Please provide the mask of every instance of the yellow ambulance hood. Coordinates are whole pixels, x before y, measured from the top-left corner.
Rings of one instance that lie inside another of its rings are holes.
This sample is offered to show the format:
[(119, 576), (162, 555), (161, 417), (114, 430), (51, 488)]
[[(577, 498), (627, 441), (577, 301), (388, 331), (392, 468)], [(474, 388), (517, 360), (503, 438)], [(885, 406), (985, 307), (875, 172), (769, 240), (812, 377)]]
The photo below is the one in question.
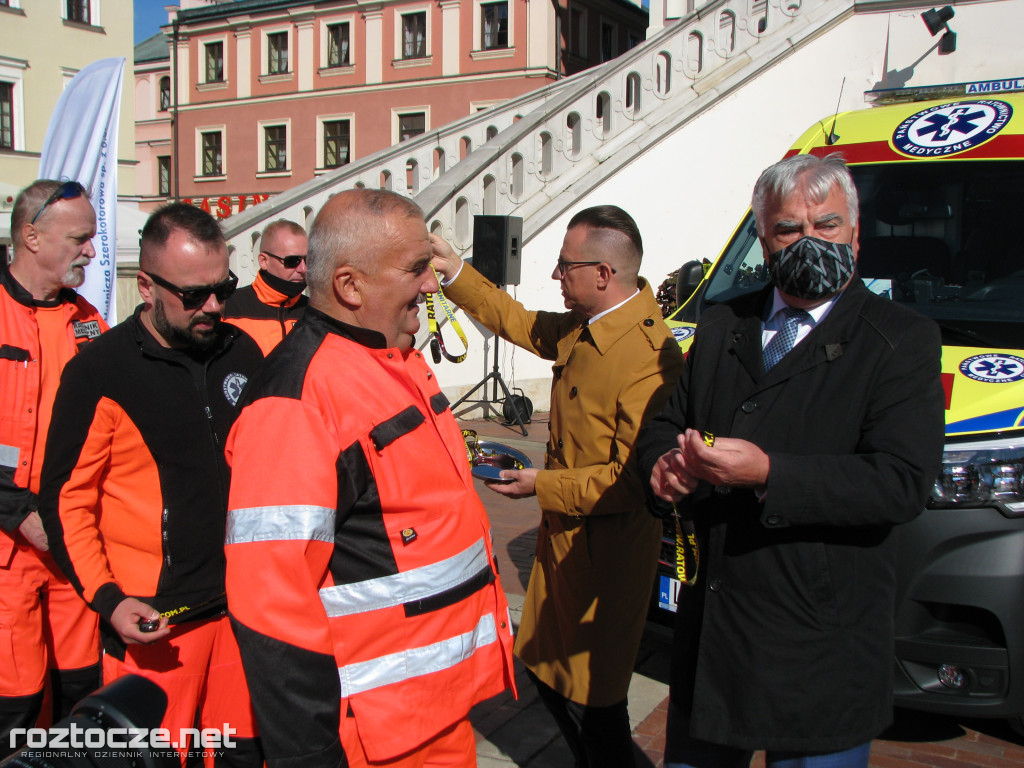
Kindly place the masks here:
[(1024, 356), (1019, 349), (1012, 352), (982, 348), (945, 346), (943, 350), (942, 379), (946, 397), (946, 435), (962, 435), (997, 432), (1024, 428)]
[(824, 119), (809, 129), (794, 143), (787, 156), (800, 153), (823, 155), (839, 152), (850, 166), (865, 163), (952, 162), (960, 160), (1024, 159), (1024, 93), (1007, 93), (960, 97), (928, 102), (911, 102), (842, 113)]

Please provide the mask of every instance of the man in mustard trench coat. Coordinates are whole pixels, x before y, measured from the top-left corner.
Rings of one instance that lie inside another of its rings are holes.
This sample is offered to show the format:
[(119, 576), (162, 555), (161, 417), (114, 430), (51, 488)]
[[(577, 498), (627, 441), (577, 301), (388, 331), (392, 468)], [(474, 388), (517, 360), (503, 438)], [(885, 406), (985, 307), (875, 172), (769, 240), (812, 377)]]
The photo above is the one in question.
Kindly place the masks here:
[(507, 483), (488, 483), (492, 490), (512, 497), (537, 496), (542, 512), (536, 554), (515, 649), (570, 745), (578, 768), (625, 768), (635, 765), (626, 704), (627, 690), (642, 633), (657, 561), (661, 523), (645, 512), (643, 483), (631, 454), (637, 432), (648, 417), (660, 412), (683, 368), (682, 356), (647, 282), (638, 276), (643, 243), (633, 218), (616, 206), (598, 206), (581, 211), (571, 219), (551, 278), (559, 280), (567, 313), (529, 311), (460, 260), (442, 239), (432, 234), (435, 268), (444, 275), (445, 294), (479, 322), (503, 338), (554, 363), (551, 395), (550, 430), (544, 469), (503, 470)]

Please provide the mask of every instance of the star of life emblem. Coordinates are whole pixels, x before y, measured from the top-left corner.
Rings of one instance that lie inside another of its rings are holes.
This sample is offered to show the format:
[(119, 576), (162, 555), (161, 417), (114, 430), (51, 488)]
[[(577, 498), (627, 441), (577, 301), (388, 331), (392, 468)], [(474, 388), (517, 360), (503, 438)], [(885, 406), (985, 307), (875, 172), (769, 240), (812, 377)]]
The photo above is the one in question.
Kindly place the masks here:
[(223, 391), (226, 398), (232, 405), (237, 405), (243, 389), (247, 381), (247, 377), (240, 373), (235, 372), (227, 374), (223, 382)]
[(680, 327), (674, 327), (670, 329), (676, 342), (680, 342), (693, 336), (695, 332), (695, 328), (688, 326), (684, 326)]
[(899, 153), (914, 157), (941, 157), (958, 154), (977, 147), (991, 139), (1007, 125), (1012, 115), (1012, 107), (1007, 103), (996, 99), (947, 103), (920, 111), (906, 118), (894, 131), (891, 144)]
[(1016, 356), (987, 353), (966, 358), (960, 364), (959, 369), (962, 374), (976, 381), (988, 383), (1006, 383), (1018, 381), (1024, 379), (1024, 359)]

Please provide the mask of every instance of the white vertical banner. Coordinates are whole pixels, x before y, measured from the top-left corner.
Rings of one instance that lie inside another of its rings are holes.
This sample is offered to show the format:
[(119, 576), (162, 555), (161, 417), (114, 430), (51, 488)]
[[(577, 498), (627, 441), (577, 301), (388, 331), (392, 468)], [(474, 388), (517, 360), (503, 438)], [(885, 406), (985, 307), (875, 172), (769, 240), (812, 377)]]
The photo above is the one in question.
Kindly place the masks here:
[(77, 291), (97, 308), (111, 326), (116, 323), (116, 236), (118, 124), (125, 57), (116, 57), (93, 62), (77, 73), (62, 94), (51, 117), (41, 155), (39, 178), (77, 181), (90, 191), (92, 203), (97, 215), (97, 231), (93, 244), (97, 255), (85, 271), (85, 282)]

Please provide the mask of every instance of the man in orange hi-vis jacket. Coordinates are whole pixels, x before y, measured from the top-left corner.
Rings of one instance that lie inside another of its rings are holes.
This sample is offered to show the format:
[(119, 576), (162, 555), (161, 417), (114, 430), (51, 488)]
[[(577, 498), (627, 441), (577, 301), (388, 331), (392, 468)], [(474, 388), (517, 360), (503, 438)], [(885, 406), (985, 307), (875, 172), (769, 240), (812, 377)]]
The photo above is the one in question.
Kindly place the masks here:
[(0, 265), (0, 645), (6, 652), (0, 655), (0, 759), (22, 745), (24, 736), (12, 743), (11, 731), (34, 727), (42, 705), (47, 668), (51, 667), (55, 719), (65, 716), (76, 701), (100, 684), (97, 620), (53, 562), (38, 511), (40, 483), (45, 441), (59, 379), (66, 363), (108, 327), (95, 308), (72, 290), (84, 281), (84, 269), (94, 256), (95, 211), (79, 183), (39, 179), (18, 194), (12, 214), (13, 262)]
[(307, 236), (302, 227), (294, 222), (279, 218), (263, 230), (258, 257), (259, 271), (252, 284), (236, 291), (225, 304), (224, 319), (247, 332), (260, 346), (265, 356), (289, 333), (305, 310), (309, 300), (303, 294), (305, 287)]
[[(224, 303), (238, 281), (230, 271), (227, 246), (218, 224), (208, 213), (179, 202), (155, 210), (142, 230), (137, 284), (143, 301), (132, 316), (107, 333), (67, 365), (54, 401), (54, 420), (62, 429), (49, 432), (39, 508), (57, 564), (101, 619), (104, 683), (132, 673), (153, 680), (168, 696), (161, 724), (184, 766), (201, 746), (206, 765), (254, 768), (262, 764), (242, 665), (225, 612), (223, 547), (229, 478), (222, 447), (238, 411), (244, 385), (264, 359), (256, 343), (247, 334), (219, 319)], [(220, 731), (215, 742), (184, 732), (198, 721), (203, 732)]]
[[(228, 605), (249, 684), (269, 768), (476, 766), (474, 735), (467, 716), (471, 706), (512, 686), (512, 629), (495, 562), (488, 519), (473, 484), (459, 428), (429, 366), (414, 346), (420, 294), (439, 290), (430, 266), (431, 248), (420, 209), (412, 201), (387, 191), (349, 190), (332, 197), (316, 218), (310, 236), (307, 277), (312, 299), (303, 319), (275, 350), (254, 382), (226, 446), (232, 472), (226, 545)], [(301, 482), (280, 470), (281, 445), (301, 446)]]

